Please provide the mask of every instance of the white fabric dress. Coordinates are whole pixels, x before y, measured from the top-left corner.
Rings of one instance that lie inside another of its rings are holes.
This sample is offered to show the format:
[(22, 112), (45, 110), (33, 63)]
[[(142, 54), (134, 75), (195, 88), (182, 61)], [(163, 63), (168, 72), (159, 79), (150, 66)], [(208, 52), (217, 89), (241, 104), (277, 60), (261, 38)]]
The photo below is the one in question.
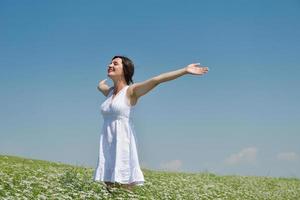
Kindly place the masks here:
[(132, 119), (135, 106), (129, 105), (129, 101), (126, 96), (126, 92), (129, 85), (125, 85), (112, 99), (113, 93), (113, 87), (112, 87), (105, 101), (101, 105), (101, 111), (104, 121), (100, 136), (99, 151), (97, 166), (94, 175), (94, 181), (116, 182), (124, 184), (128, 184), (132, 183), (136, 185), (144, 185), (144, 176), (140, 168), (137, 150), (137, 140)]

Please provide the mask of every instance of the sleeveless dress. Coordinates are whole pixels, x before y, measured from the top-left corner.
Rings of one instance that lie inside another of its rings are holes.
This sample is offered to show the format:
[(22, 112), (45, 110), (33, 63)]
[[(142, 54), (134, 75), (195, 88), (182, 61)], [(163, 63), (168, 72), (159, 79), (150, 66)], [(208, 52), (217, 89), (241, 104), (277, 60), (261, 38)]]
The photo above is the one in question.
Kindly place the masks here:
[(100, 139), (97, 166), (95, 170), (93, 179), (95, 181), (116, 182), (124, 184), (144, 185), (144, 176), (141, 170), (138, 157), (137, 148), (137, 139), (133, 124), (133, 113), (135, 106), (129, 105), (129, 101), (126, 96), (126, 92), (129, 85), (125, 85), (112, 99), (113, 93), (113, 87), (111, 87), (108, 95), (105, 101), (101, 105), (101, 111), (104, 121), (100, 135)]

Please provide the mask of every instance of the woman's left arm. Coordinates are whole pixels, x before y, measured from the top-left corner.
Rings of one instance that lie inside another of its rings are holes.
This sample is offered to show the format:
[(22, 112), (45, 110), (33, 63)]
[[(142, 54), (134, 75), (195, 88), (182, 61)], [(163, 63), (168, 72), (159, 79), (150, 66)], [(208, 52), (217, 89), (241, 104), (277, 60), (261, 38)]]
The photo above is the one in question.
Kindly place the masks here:
[(166, 72), (142, 82), (138, 83), (134, 83), (130, 88), (129, 86), (129, 92), (130, 96), (132, 96), (137, 99), (147, 93), (156, 86), (161, 83), (175, 79), (183, 75), (187, 74), (202, 75), (208, 72), (208, 67), (200, 66), (200, 63), (193, 63), (195, 64), (190, 64), (183, 68), (174, 71)]

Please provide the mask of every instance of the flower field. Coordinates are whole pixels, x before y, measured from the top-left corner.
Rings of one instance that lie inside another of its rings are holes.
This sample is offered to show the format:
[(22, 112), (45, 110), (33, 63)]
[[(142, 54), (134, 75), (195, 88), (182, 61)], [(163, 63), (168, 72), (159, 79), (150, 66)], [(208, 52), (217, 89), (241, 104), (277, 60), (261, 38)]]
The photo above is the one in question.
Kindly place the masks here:
[(121, 188), (116, 188), (111, 192), (107, 191), (104, 184), (100, 182), (96, 182), (92, 179), (94, 168), (89, 168), (69, 165), (60, 163), (28, 159), (19, 157), (4, 155), (0, 156), (0, 199), (12, 200), (19, 199), (91, 199), (151, 199), (155, 200), (160, 199), (171, 199), (178, 200), (182, 199), (221, 200), (233, 200), (237, 199), (244, 200), (263, 200), (270, 199), (279, 200), (283, 199), (296, 200), (300, 200), (300, 179), (292, 178), (277, 178), (265, 177), (243, 176), (219, 176), (209, 173), (194, 173), (172, 172), (148, 170), (142, 168), (145, 178), (145, 182), (144, 186), (136, 186), (131, 192)]

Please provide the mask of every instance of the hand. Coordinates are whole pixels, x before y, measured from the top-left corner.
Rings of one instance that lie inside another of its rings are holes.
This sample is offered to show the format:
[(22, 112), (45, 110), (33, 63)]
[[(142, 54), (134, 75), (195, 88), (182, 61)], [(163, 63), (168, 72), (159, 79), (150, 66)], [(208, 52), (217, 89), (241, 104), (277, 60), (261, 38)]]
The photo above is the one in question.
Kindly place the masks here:
[(104, 82), (108, 79), (104, 79), (104, 80), (99, 81), (99, 85), (104, 84), (106, 83)]
[(100, 87), (104, 85), (106, 85), (106, 83), (105, 83), (107, 79), (105, 79), (100, 81), (99, 80), (98, 86)]
[(200, 63), (192, 63), (194, 64), (190, 64), (185, 67), (187, 73), (193, 74), (196, 75), (202, 75), (208, 72), (208, 67), (201, 66), (200, 68)]

